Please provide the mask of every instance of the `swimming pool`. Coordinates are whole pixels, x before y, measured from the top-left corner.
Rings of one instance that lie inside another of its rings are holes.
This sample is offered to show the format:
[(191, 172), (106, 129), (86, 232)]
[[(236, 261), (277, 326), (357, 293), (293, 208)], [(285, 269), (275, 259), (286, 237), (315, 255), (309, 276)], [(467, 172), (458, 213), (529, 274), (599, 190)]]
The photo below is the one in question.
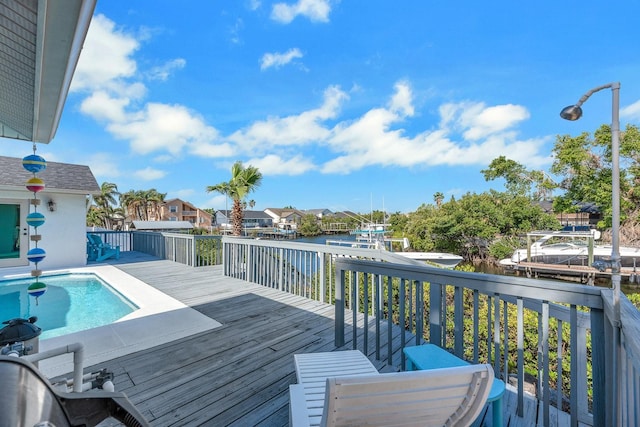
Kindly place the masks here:
[(38, 319), (36, 325), (43, 329), (39, 339), (45, 339), (68, 334), (110, 324), (140, 308), (94, 274), (88, 273), (73, 273), (41, 277), (40, 281), (48, 286), (45, 294), (39, 297), (37, 304), (34, 297), (28, 295), (27, 287), (34, 282), (33, 278), (0, 281), (0, 322), (16, 318), (28, 318), (35, 315)]

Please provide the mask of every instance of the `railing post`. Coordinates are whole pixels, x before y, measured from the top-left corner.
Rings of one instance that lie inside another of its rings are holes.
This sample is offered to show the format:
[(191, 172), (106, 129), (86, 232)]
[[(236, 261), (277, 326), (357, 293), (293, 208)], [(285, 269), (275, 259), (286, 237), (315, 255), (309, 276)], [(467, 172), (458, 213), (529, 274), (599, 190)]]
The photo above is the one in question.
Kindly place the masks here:
[(251, 282), (255, 282), (255, 271), (253, 267), (254, 250), (254, 246), (249, 243), (244, 247), (246, 248), (245, 261), (245, 280)]
[(336, 264), (335, 283), (336, 288), (335, 295), (335, 346), (340, 347), (344, 346), (345, 342), (344, 330), (345, 324), (345, 303), (344, 299), (345, 291), (345, 271), (339, 265), (339, 260)]
[(610, 406), (607, 406), (606, 383), (606, 356), (605, 351), (606, 339), (594, 339), (593, 337), (605, 337), (605, 328), (604, 311), (597, 309), (591, 309), (590, 315), (591, 327), (591, 334), (592, 338), (591, 343), (592, 370), (593, 404), (592, 409), (594, 426), (602, 426), (607, 425), (606, 409)]
[(191, 265), (192, 267), (196, 267), (197, 266), (196, 255), (196, 236), (192, 236), (191, 245)]
[(320, 280), (319, 287), (319, 300), (322, 304), (326, 302), (326, 272), (327, 264), (326, 260), (327, 254), (323, 252), (318, 252), (317, 254), (319, 258), (320, 267), (319, 268), (319, 282)]
[(439, 346), (444, 347), (443, 336), (443, 329), (440, 321), (441, 319), (442, 295), (442, 285), (431, 282), (430, 287), (430, 301), (429, 324), (429, 340), (430, 342)]
[(285, 268), (284, 253), (284, 249), (279, 247), (278, 252), (279, 256), (278, 257), (278, 288), (281, 292), (285, 290), (284, 286)]
[(464, 315), (463, 292), (462, 288), (457, 285), (454, 289), (454, 337), (454, 353), (459, 357), (464, 357), (464, 334), (463, 327)]

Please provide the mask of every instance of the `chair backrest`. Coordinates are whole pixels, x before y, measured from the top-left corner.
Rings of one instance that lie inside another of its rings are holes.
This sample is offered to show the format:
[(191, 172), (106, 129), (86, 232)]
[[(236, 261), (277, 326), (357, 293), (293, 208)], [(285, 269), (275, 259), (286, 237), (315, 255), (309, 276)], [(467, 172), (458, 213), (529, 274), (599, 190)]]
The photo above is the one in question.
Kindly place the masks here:
[(327, 378), (322, 426), (350, 426), (354, 425), (383, 426), (421, 425), (426, 426), (470, 426), (483, 409), (490, 391), (494, 375), (491, 365), (486, 364), (447, 368), (373, 375)]
[(96, 246), (102, 246), (103, 244), (102, 240), (100, 236), (95, 234), (87, 234), (87, 238), (89, 239), (90, 243)]

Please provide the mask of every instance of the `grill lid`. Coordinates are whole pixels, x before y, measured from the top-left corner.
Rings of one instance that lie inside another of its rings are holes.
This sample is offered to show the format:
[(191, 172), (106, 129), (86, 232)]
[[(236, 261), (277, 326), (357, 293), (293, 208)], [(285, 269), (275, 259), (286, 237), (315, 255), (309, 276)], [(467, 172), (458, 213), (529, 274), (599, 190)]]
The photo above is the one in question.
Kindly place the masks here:
[(5, 345), (15, 343), (15, 342), (26, 341), (36, 337), (40, 335), (43, 330), (34, 323), (37, 321), (37, 317), (33, 316), (28, 319), (17, 318), (2, 322), (7, 325), (0, 330), (0, 345)]

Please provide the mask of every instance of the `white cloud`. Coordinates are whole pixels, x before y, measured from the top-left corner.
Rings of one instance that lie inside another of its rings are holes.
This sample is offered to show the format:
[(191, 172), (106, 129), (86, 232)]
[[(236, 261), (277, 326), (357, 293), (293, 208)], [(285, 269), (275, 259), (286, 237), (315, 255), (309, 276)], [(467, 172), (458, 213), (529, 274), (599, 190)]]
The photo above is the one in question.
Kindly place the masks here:
[(624, 107), (620, 109), (620, 116), (627, 119), (632, 120), (640, 121), (640, 100), (628, 106)]
[[(422, 132), (412, 137), (405, 136), (404, 129), (392, 129), (393, 125), (406, 118), (398, 112), (408, 115), (413, 114), (413, 108), (410, 102), (411, 92), (409, 85), (399, 83), (387, 109), (383, 108), (371, 109), (355, 121), (339, 123), (333, 130), (329, 142), (334, 151), (341, 154), (320, 166), (323, 173), (348, 173), (369, 166), (424, 167), (443, 164), (454, 165), (486, 164), (507, 151), (515, 161), (521, 161), (533, 166), (549, 163), (550, 159), (537, 154), (547, 139), (520, 141), (517, 137), (517, 132), (507, 130), (528, 116), (527, 110), (520, 106), (506, 105), (487, 107), (481, 103), (448, 104), (441, 107), (440, 129)], [(464, 140), (458, 142), (453, 139), (452, 130), (460, 130)]]
[[(81, 103), (79, 111), (95, 119), (106, 123), (106, 128), (114, 137), (129, 141), (131, 149), (137, 154), (147, 154), (153, 152), (166, 152), (175, 157), (187, 146), (200, 144), (211, 144), (218, 136), (217, 129), (207, 125), (202, 117), (184, 106), (158, 103), (143, 103), (147, 90), (136, 71), (137, 66), (133, 56), (139, 47), (139, 42), (132, 36), (117, 29), (114, 23), (102, 15), (98, 15), (92, 21), (74, 79), (75, 90), (89, 93)], [(168, 79), (174, 71), (183, 68), (186, 63), (183, 59), (177, 58), (151, 70), (146, 74), (149, 78), (164, 80)], [(142, 32), (146, 36), (152, 33)]]
[(104, 16), (100, 14), (93, 18), (74, 75), (70, 91), (94, 90), (109, 87), (113, 88), (121, 83), (121, 79), (133, 76), (137, 68), (136, 63), (131, 57), (140, 47), (138, 41), (115, 28), (115, 23)]
[(303, 56), (302, 52), (297, 48), (293, 48), (284, 53), (267, 53), (263, 55), (260, 62), (260, 66), (261, 70), (265, 70), (272, 67), (278, 68), (289, 63), (296, 58), (302, 58)]
[(155, 103), (147, 103), (145, 108), (128, 117), (126, 121), (108, 124), (108, 130), (117, 138), (129, 140), (133, 151), (142, 154), (146, 154), (157, 151), (166, 151), (175, 155), (179, 154), (186, 145), (193, 144), (206, 143), (213, 140), (217, 137), (217, 131), (206, 124), (202, 118), (180, 105), (171, 105)]
[(118, 160), (108, 153), (96, 153), (91, 155), (87, 158), (83, 159), (83, 163), (89, 166), (92, 172), (99, 182), (122, 176), (120, 169)]
[(249, 10), (255, 11), (261, 7), (261, 1), (259, 0), (249, 0), (248, 2), (248, 6)]
[(144, 169), (138, 170), (134, 172), (134, 176), (138, 178), (146, 181), (150, 181), (160, 179), (168, 174), (164, 171), (152, 168), (153, 167), (147, 167)]
[(411, 89), (408, 83), (403, 81), (404, 82), (397, 82), (395, 86), (396, 92), (393, 96), (390, 103), (390, 110), (407, 116), (414, 116), (414, 108), (412, 104), (412, 94)]
[(440, 110), (442, 116), (441, 125), (446, 126), (453, 125), (453, 129), (463, 129), (463, 135), (465, 139), (475, 141), (496, 133), (508, 130), (516, 125), (520, 122), (529, 118), (529, 113), (524, 107), (511, 104), (494, 106), (488, 107), (483, 103), (462, 102), (462, 103), (443, 105)]
[(235, 22), (233, 26), (229, 28), (230, 38), (231, 42), (234, 44), (238, 44), (238, 45), (242, 43), (242, 40), (240, 36), (241, 31), (244, 29), (244, 22), (242, 19), (238, 18)]
[(289, 159), (284, 159), (277, 155), (272, 154), (261, 158), (254, 158), (247, 161), (246, 163), (258, 168), (263, 175), (300, 175), (311, 170), (316, 169), (315, 164), (299, 155)]
[(184, 68), (186, 64), (186, 60), (180, 58), (176, 58), (161, 65), (153, 68), (149, 71), (148, 75), (151, 80), (158, 80), (165, 81), (172, 75), (174, 71)]
[[(530, 116), (523, 106), (509, 104), (488, 106), (481, 102), (464, 102), (443, 104), (439, 109), (439, 124), (425, 131), (408, 131), (418, 125), (410, 121), (416, 115), (411, 84), (404, 80), (398, 81), (388, 100), (354, 117), (339, 117), (342, 108), (350, 96), (336, 85), (326, 88), (321, 106), (286, 116), (274, 116), (255, 121), (227, 135), (221, 135), (199, 114), (182, 105), (143, 101), (147, 91), (133, 57), (140, 44), (133, 36), (126, 35), (104, 16), (97, 16), (92, 24), (78, 69), (74, 88), (87, 94), (80, 106), (81, 112), (105, 123), (106, 128), (114, 137), (129, 142), (132, 151), (139, 154), (155, 153), (154, 162), (176, 159), (185, 154), (227, 160), (244, 155), (266, 175), (282, 174), (297, 175), (317, 169), (325, 173), (347, 173), (370, 166), (417, 168), (439, 165), (485, 165), (498, 156), (509, 152), (510, 157), (534, 167), (550, 163), (549, 157), (540, 155), (541, 147), (549, 142), (548, 138), (520, 140), (516, 127)], [(328, 1), (301, 0), (289, 6), (283, 3), (274, 6), (273, 12), (284, 22), (302, 15), (318, 20), (328, 19), (330, 5)], [(284, 65), (303, 56), (299, 49), (264, 55), (261, 65), (263, 69)], [(159, 78), (169, 78), (174, 71), (184, 66), (183, 60), (175, 60), (154, 71)], [(166, 173), (150, 167), (135, 173), (145, 179), (156, 179)], [(91, 170), (108, 173), (108, 166), (117, 173), (118, 168), (105, 159), (103, 169), (96, 163)], [(623, 110), (629, 116), (640, 115), (640, 104), (636, 102)], [(353, 90), (353, 97), (368, 91), (356, 85)], [(97, 61), (102, 69), (94, 67)]]
[(328, 18), (331, 8), (329, 0), (298, 0), (298, 2), (291, 5), (284, 3), (278, 3), (273, 5), (271, 16), (272, 19), (281, 23), (286, 24), (290, 23), (299, 15), (304, 16), (315, 22), (328, 22), (330, 18)]
[(193, 144), (189, 146), (189, 152), (194, 155), (202, 157), (217, 158), (231, 157), (237, 153), (238, 149), (232, 145), (228, 143), (222, 143), (218, 144), (214, 143), (201, 142), (197, 144)]
[(343, 101), (349, 96), (335, 85), (325, 90), (323, 105), (316, 109), (303, 112), (299, 114), (282, 118), (278, 117), (271, 117), (266, 120), (254, 122), (249, 128), (234, 132), (228, 139), (234, 142), (246, 150), (252, 150), (258, 149), (263, 150), (277, 146), (294, 146), (323, 141), (330, 136), (330, 130), (323, 126), (322, 122), (336, 117)]
[(131, 102), (126, 98), (115, 98), (110, 96), (107, 92), (101, 91), (96, 91), (81, 102), (80, 111), (100, 121), (119, 122), (124, 122), (126, 118), (125, 107)]

